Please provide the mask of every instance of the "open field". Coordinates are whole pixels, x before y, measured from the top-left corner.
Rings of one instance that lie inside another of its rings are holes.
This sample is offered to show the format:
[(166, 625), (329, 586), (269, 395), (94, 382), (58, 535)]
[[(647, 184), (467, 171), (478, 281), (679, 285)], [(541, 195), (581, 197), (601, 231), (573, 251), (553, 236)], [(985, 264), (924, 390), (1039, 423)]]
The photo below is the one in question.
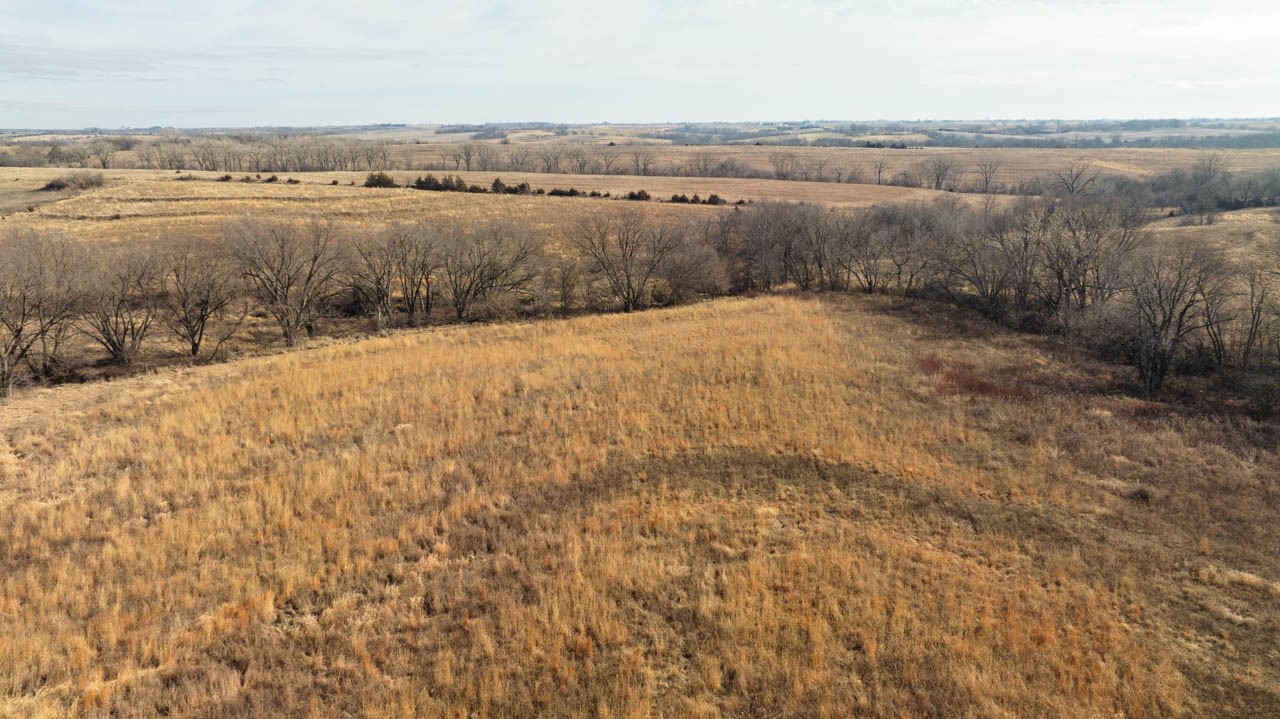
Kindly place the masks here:
[(13, 409), (40, 418), (0, 428), (0, 568), (0, 713), (11, 716), (509, 715), (708, 716), (1266, 716), (1280, 710), (1280, 569), (1274, 511), (1280, 465), (1273, 427), (1210, 418), (1112, 394), (1109, 369), (1066, 356), (1050, 344), (884, 298), (731, 300), (637, 315), (410, 333), (222, 366), (102, 384), (93, 402), (76, 386), (26, 396)]
[(1156, 242), (1183, 242), (1192, 246), (1201, 245), (1223, 249), (1231, 259), (1245, 265), (1257, 263), (1257, 257), (1264, 256), (1280, 246), (1280, 210), (1273, 208), (1256, 208), (1223, 213), (1210, 225), (1186, 225), (1179, 222), (1179, 218), (1162, 219), (1150, 224), (1148, 229)]
[[(66, 174), (66, 170), (0, 168), (0, 200), (10, 207), (8, 216), (0, 216), (0, 228), (31, 228), (96, 241), (152, 241), (166, 238), (218, 236), (228, 225), (254, 215), (293, 219), (321, 214), (367, 226), (424, 219), (455, 220), (467, 225), (497, 218), (524, 223), (552, 238), (565, 233), (581, 218), (602, 208), (617, 207), (624, 201), (609, 199), (479, 195), (361, 187), (367, 173), (281, 173), (279, 183), (214, 182), (221, 173), (181, 173), (139, 170), (105, 170), (107, 186), (71, 197), (37, 191), (48, 180)], [(933, 198), (944, 193), (904, 188), (717, 178), (631, 177), (556, 175), (510, 173), (458, 173), (469, 182), (489, 186), (497, 176), (510, 185), (528, 181), (535, 189), (571, 188), (616, 193), (645, 189), (658, 201), (677, 193), (709, 195), (715, 193), (729, 201), (782, 200), (820, 202), (840, 207), (863, 207), (883, 202)], [(651, 202), (625, 202), (658, 219), (710, 217), (718, 208)], [(413, 181), (415, 173), (392, 172), (401, 183)], [(285, 184), (287, 178), (299, 179), (300, 185)]]

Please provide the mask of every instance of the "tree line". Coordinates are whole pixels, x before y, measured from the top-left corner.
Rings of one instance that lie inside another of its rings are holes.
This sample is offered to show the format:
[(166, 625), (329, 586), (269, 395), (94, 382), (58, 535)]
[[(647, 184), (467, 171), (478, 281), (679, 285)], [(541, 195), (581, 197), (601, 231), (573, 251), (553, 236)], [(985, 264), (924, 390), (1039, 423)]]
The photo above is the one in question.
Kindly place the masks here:
[(91, 339), (103, 362), (128, 365), (162, 332), (190, 358), (213, 358), (248, 322), (270, 323), (285, 347), (323, 331), (327, 321), (364, 317), (377, 329), (509, 316), (535, 317), (586, 311), (631, 311), (713, 296), (782, 290), (889, 293), (958, 303), (1022, 331), (1054, 333), (1135, 368), (1143, 392), (1154, 395), (1177, 370), (1214, 371), (1225, 377), (1274, 376), (1280, 364), (1280, 248), (1241, 266), (1210, 246), (1153, 244), (1145, 228), (1153, 213), (1120, 197), (1081, 194), (977, 206), (952, 199), (842, 211), (806, 204), (764, 203), (724, 210), (713, 218), (681, 223), (659, 223), (634, 208), (600, 211), (580, 222), (551, 246), (528, 227), (502, 221), (471, 227), (430, 221), (371, 230), (319, 218), (306, 222), (251, 220), (226, 228), (222, 242), (170, 242), (162, 249), (90, 248), (65, 238), (29, 232), (10, 234), (0, 245), (0, 386), (5, 392), (22, 382), (54, 382), (74, 376), (73, 338)]
[(727, 268), (730, 291), (740, 292), (790, 286), (800, 289), (900, 294), (948, 301), (973, 308), (995, 321), (1024, 331), (1056, 334), (1135, 368), (1143, 393), (1155, 395), (1175, 370), (1210, 371), (1236, 378), (1275, 373), (1280, 364), (1280, 304), (1276, 297), (1280, 275), (1280, 242), (1245, 263), (1231, 261), (1222, 250), (1199, 243), (1155, 243), (1146, 230), (1152, 211), (1116, 196), (1079, 195), (1023, 199), (1010, 206), (987, 202), (979, 206), (952, 200), (881, 206), (847, 214), (807, 205), (757, 204), (748, 212), (723, 215), (716, 248)]
[(323, 217), (304, 222), (252, 220), (228, 227), (221, 242), (169, 241), (162, 248), (134, 247), (91, 248), (64, 237), (27, 231), (12, 233), (0, 240), (0, 394), (8, 395), (17, 384), (67, 381), (77, 375), (77, 337), (99, 348), (98, 362), (130, 366), (162, 332), (190, 359), (211, 359), (252, 321), (273, 324), (286, 347), (320, 333), (326, 321), (367, 317), (376, 329), (516, 315), (534, 317), (585, 310), (634, 309), (721, 293), (709, 257), (697, 253), (691, 227), (652, 224), (637, 212), (604, 213), (579, 225), (569, 239), (567, 253), (547, 253), (543, 238), (526, 226), (497, 221), (474, 227), (433, 223), (397, 224), (375, 231), (341, 225)]

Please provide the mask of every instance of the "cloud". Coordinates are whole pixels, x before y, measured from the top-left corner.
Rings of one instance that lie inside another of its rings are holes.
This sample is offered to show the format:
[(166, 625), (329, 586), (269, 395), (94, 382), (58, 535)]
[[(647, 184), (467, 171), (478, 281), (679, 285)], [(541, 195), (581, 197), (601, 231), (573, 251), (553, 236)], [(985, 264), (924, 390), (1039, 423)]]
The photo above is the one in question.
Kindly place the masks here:
[(636, 0), (624, 3), (572, 0), (411, 4), (399, 0), (182, 3), (142, 0), (116, 5), (66, 0), (0, 8), (0, 79), (8, 95), (50, 104), (6, 111), (5, 124), (73, 126), (120, 122), (141, 125), (193, 122), (202, 107), (221, 124), (309, 124), (359, 121), (652, 120), (1037, 116), (1280, 115), (1280, 81), (1252, 70), (1280, 63), (1274, 28), (1280, 25), (1280, 6), (1247, 0), (1221, 0), (1210, 10), (1199, 0), (981, 0), (964, 4), (932, 0), (798, 0), (786, 4), (753, 0)]

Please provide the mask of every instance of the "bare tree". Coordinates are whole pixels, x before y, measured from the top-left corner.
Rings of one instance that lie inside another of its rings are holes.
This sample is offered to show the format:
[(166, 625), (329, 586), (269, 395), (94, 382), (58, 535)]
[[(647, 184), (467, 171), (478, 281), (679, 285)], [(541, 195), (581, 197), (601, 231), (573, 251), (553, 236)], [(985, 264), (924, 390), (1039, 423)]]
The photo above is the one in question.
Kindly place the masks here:
[(452, 162), (454, 171), (461, 171), (464, 158), (461, 148), (457, 146), (453, 146), (441, 151), (442, 157), (446, 163)]
[(583, 147), (579, 145), (575, 145), (565, 149), (565, 155), (579, 174), (586, 174), (589, 168), (592, 159)]
[(582, 262), (577, 257), (560, 257), (550, 264), (548, 275), (551, 290), (554, 294), (558, 302), (561, 316), (569, 316), (573, 306), (581, 290), (583, 274)]
[(106, 350), (111, 361), (116, 364), (129, 364), (134, 360), (158, 314), (161, 305), (160, 272), (155, 261), (140, 252), (110, 252), (95, 257), (97, 266), (92, 270), (94, 282), (86, 288), (81, 316), (83, 332)]
[(690, 162), (690, 168), (693, 174), (700, 177), (709, 177), (714, 175), (716, 169), (717, 161), (716, 157), (712, 154), (708, 152), (699, 152), (694, 155)]
[(929, 206), (922, 203), (879, 209), (876, 213), (880, 228), (884, 235), (885, 258), (890, 264), (892, 283), (900, 292), (909, 294), (917, 290), (937, 268), (940, 259), (933, 241), (935, 235), (932, 227), (933, 215)]
[(1045, 277), (1041, 283), (1041, 296), (1049, 307), (1057, 310), (1060, 321), (1069, 322), (1073, 316), (1088, 307), (1109, 300), (1124, 289), (1122, 273), (1127, 257), (1140, 245), (1145, 236), (1141, 230), (1145, 216), (1135, 208), (1110, 202), (1092, 200), (1064, 203), (1052, 211), (1052, 221), (1044, 238), (1041, 262)]
[(473, 143), (465, 143), (460, 146), (458, 151), (466, 170), (471, 171), (477, 152), (477, 145)]
[(561, 164), (565, 151), (563, 146), (556, 144), (541, 145), (537, 153), (538, 159), (542, 162), (543, 171), (550, 174), (559, 172), (561, 168)]
[[(164, 322), (170, 330), (187, 348), (192, 359), (199, 356), (209, 331), (218, 321), (226, 318), (233, 306), (244, 293), (236, 269), (221, 253), (198, 249), (192, 243), (167, 256), (163, 269), (162, 286), (164, 302)], [(217, 333), (210, 359), (216, 357), (220, 349), (242, 325), (248, 314), (247, 304)]]
[(1228, 272), (1219, 273), (1215, 281), (1201, 291), (1203, 300), (1200, 309), (1210, 350), (1219, 370), (1239, 369), (1245, 372), (1249, 369), (1252, 357), (1263, 338), (1267, 321), (1267, 309), (1272, 300), (1271, 282), (1265, 270), (1255, 268), (1247, 270), (1233, 268)]
[(1072, 164), (1063, 170), (1053, 173), (1054, 186), (1066, 196), (1071, 197), (1086, 194), (1098, 179), (1098, 174), (1091, 171), (1087, 165)]
[(65, 334), (79, 305), (80, 293), (76, 280), (80, 273), (79, 255), (69, 243), (63, 240), (28, 232), (10, 235), (0, 242), (0, 395), (8, 398), (19, 375), (20, 365), (25, 363), (44, 378), (57, 361), (56, 348)]
[(705, 225), (683, 224), (672, 227), (674, 249), (658, 267), (658, 288), (654, 294), (656, 299), (665, 304), (676, 304), (689, 301), (699, 296), (715, 296), (723, 294), (728, 284), (726, 267), (714, 248), (714, 233), (708, 234)]
[(980, 180), (980, 191), (983, 193), (990, 193), (993, 189), (995, 180), (1002, 166), (1001, 161), (993, 156), (979, 160), (974, 168)]
[(1220, 255), (1202, 246), (1188, 246), (1169, 254), (1154, 255), (1137, 262), (1128, 274), (1128, 287), (1132, 302), (1131, 324), (1135, 345), (1135, 362), (1144, 391), (1149, 396), (1160, 391), (1188, 336), (1205, 326), (1206, 315), (1198, 310), (1208, 301), (1217, 301), (1216, 294), (1221, 291), (1224, 264)]
[(103, 139), (94, 142), (90, 151), (92, 155), (97, 158), (102, 169), (110, 169), (112, 166), (112, 160), (119, 148), (113, 140), (109, 139)]
[(888, 253), (888, 233), (874, 222), (870, 213), (838, 216), (833, 223), (833, 261), (847, 279), (846, 283), (868, 293), (882, 291), (887, 284), (886, 257)]
[(647, 306), (653, 284), (663, 263), (675, 248), (674, 232), (670, 228), (660, 225), (650, 225), (639, 212), (629, 211), (617, 215), (597, 214), (582, 221), (576, 231), (573, 241), (591, 272), (603, 278), (612, 294), (622, 305), (623, 310), (629, 312)]
[(792, 282), (802, 290), (816, 289), (827, 285), (834, 269), (832, 254), (834, 236), (825, 212), (814, 204), (758, 203), (754, 209), (755, 220), (752, 224), (751, 231), (761, 236), (762, 240), (775, 251), (782, 270), (782, 277)]
[(829, 163), (829, 159), (824, 157), (820, 157), (809, 164), (809, 169), (812, 174), (812, 178), (818, 182), (822, 182), (826, 181), (826, 168)]
[(476, 303), (498, 292), (522, 290), (536, 277), (535, 259), (541, 248), (541, 243), (528, 231), (506, 223), (490, 223), (470, 233), (455, 231), (442, 237), (440, 251), (442, 280), (457, 318), (463, 320)]
[(524, 172), (528, 170), (530, 165), (529, 156), (529, 149), (526, 147), (512, 147), (508, 152), (508, 166), (513, 171), (520, 172)]
[(397, 286), (398, 275), (396, 258), (397, 249), (393, 244), (393, 234), (381, 233), (353, 242), (354, 254), (344, 279), (352, 294), (352, 302), (365, 313), (373, 317), (377, 330), (382, 330), (389, 326), (393, 311), (393, 295)]
[(475, 159), (476, 169), (480, 171), (488, 171), (497, 169), (498, 163), (498, 153), (494, 146), (487, 144), (480, 144), (476, 146)]
[(1198, 188), (1208, 187), (1222, 180), (1226, 177), (1228, 169), (1226, 159), (1218, 153), (1211, 153), (1200, 158), (1195, 164), (1191, 173), (1192, 184)]
[(419, 324), (419, 317), (429, 320), (433, 305), (434, 291), (433, 281), (440, 266), (440, 251), (438, 233), (432, 228), (422, 224), (413, 225), (395, 224), (385, 231), (386, 241), (392, 254), (401, 299), (410, 324)]
[(1253, 354), (1263, 342), (1267, 321), (1267, 309), (1272, 305), (1274, 290), (1271, 279), (1265, 271), (1254, 270), (1247, 273), (1246, 280), (1247, 292), (1245, 296), (1247, 310), (1245, 328), (1238, 355), (1240, 368), (1246, 372), (1249, 368)]
[(791, 152), (776, 152), (770, 154), (768, 158), (773, 170), (773, 175), (774, 179), (783, 180), (792, 180), (800, 170), (800, 164), (799, 159), (795, 153)]
[(296, 345), (299, 333), (305, 330), (308, 336), (315, 336), (316, 323), (332, 289), (340, 267), (335, 228), (330, 221), (314, 219), (305, 224), (249, 222), (235, 229), (233, 255), (240, 271), (252, 287), (259, 301), (280, 327), (285, 345), (291, 347)]
[(634, 174), (639, 175), (648, 175), (650, 170), (656, 161), (656, 156), (651, 149), (643, 146), (635, 149), (631, 152)]
[(922, 166), (922, 174), (930, 180), (934, 190), (943, 190), (949, 181), (954, 177), (956, 170), (956, 163), (948, 157), (936, 156), (925, 160)]
[(875, 179), (877, 185), (881, 185), (883, 182), (884, 173), (888, 171), (890, 164), (886, 159), (881, 158), (876, 160), (872, 163), (872, 167)]
[(597, 154), (603, 169), (603, 174), (613, 174), (615, 165), (621, 157), (621, 153), (611, 146), (603, 146), (598, 149)]

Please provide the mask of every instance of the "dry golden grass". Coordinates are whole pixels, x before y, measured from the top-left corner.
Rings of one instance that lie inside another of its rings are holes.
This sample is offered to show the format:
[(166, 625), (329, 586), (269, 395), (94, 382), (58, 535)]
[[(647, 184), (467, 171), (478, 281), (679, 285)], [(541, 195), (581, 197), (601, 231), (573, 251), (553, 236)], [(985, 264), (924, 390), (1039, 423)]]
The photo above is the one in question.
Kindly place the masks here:
[[(279, 183), (214, 182), (221, 173), (196, 173), (135, 170), (106, 170), (107, 187), (70, 196), (39, 192), (38, 187), (67, 170), (0, 168), (0, 188), (13, 187), (8, 202), (12, 213), (0, 216), (0, 227), (54, 231), (90, 241), (144, 241), (171, 238), (216, 238), (231, 224), (252, 215), (299, 219), (320, 213), (345, 222), (379, 225), (394, 221), (445, 220), (474, 225), (494, 218), (522, 223), (553, 239), (565, 234), (580, 218), (606, 207), (619, 207), (621, 200), (557, 197), (484, 195), (362, 188), (366, 173), (281, 173)], [(940, 192), (860, 185), (724, 179), (550, 175), (507, 173), (460, 173), (468, 182), (490, 185), (496, 176), (511, 184), (527, 181), (534, 187), (608, 191), (615, 194), (644, 188), (658, 200), (677, 194), (719, 194), (726, 199), (812, 201), (847, 207), (862, 207), (880, 202), (934, 197)], [(657, 219), (672, 220), (712, 216), (719, 208), (652, 202), (625, 202)], [(416, 173), (393, 172), (400, 182), (411, 182)], [(200, 179), (186, 181), (175, 179), (186, 175)], [(302, 184), (284, 184), (292, 176)]]
[(1045, 342), (995, 331), (953, 312), (874, 298), (730, 300), (637, 315), (407, 333), (226, 365), (30, 395), (8, 408), (28, 418), (0, 428), (0, 714), (10, 716), (1064, 716), (1264, 716), (1280, 711), (1279, 637), (1275, 427), (1206, 418), (1108, 393), (1107, 368), (1071, 361)]
[(1150, 226), (1152, 236), (1158, 241), (1174, 242), (1179, 241), (1208, 245), (1222, 249), (1231, 257), (1245, 266), (1256, 263), (1257, 258), (1280, 246), (1280, 210), (1273, 208), (1252, 208), (1243, 210), (1220, 213), (1212, 225), (1184, 225), (1180, 217), (1161, 219)]

